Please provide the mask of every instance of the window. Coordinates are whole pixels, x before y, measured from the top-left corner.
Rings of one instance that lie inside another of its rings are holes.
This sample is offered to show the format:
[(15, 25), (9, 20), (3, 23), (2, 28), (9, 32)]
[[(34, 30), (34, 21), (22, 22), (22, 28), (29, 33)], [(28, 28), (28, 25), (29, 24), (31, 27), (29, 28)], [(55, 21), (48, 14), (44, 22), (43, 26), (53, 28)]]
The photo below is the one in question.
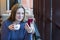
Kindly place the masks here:
[(8, 2), (6, 3), (7, 5), (6, 9), (9, 10), (11, 10), (12, 6), (17, 3), (18, 3), (18, 0), (5, 0)]

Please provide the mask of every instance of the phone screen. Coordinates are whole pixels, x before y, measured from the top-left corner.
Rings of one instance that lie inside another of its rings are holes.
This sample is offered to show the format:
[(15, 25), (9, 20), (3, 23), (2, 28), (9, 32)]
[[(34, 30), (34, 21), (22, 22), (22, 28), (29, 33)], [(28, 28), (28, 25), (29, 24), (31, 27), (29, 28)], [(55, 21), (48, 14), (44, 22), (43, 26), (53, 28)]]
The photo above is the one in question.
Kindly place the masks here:
[(31, 22), (32, 24), (33, 19), (31, 18), (29, 19), (28, 20), (28, 24), (30, 27)]

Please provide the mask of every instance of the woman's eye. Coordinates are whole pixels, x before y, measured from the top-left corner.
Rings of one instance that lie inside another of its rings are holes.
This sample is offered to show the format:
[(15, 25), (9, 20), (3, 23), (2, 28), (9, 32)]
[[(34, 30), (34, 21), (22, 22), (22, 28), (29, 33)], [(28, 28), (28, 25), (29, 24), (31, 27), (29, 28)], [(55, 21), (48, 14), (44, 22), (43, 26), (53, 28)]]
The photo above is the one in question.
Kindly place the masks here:
[(23, 14), (24, 16), (24, 13), (16, 13), (19, 14)]
[(21, 13), (16, 13), (19, 14)]
[(24, 14), (23, 12), (22, 14)]

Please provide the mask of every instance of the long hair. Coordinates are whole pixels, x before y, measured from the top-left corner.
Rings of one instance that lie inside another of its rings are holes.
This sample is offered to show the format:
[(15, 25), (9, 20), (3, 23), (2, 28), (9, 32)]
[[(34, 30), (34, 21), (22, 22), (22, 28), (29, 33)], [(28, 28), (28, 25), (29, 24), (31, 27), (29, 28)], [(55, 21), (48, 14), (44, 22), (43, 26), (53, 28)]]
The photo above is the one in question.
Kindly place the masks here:
[[(8, 19), (8, 20), (13, 21), (15, 21), (15, 17), (16, 15), (17, 9), (22, 8), (23, 8), (24, 12), (24, 18), (25, 16), (25, 10), (23, 6), (22, 5), (20, 6), (19, 4), (15, 4), (12, 8), (11, 10), (11, 14), (9, 18)], [(24, 19), (23, 17), (23, 19), (22, 22)]]

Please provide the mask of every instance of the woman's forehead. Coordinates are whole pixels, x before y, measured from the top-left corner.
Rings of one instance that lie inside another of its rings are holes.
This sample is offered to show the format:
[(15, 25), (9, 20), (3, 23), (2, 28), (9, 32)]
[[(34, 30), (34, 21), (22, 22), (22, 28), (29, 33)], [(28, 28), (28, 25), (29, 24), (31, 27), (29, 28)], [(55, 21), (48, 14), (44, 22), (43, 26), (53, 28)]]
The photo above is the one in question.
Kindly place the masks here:
[(19, 12), (24, 12), (24, 9), (22, 8), (20, 8), (16, 11)]

